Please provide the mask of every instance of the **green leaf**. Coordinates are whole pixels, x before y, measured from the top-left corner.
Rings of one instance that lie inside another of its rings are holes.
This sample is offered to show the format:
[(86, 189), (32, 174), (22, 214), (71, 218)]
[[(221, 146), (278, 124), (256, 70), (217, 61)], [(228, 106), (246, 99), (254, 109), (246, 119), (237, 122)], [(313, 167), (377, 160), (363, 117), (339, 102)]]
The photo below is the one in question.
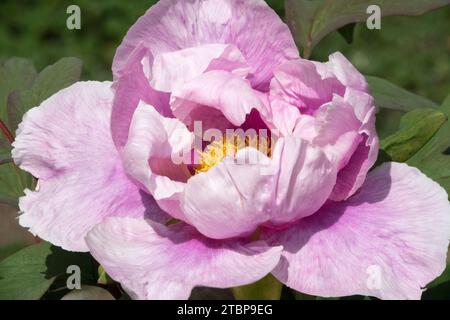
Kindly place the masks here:
[(37, 74), (36, 70), (33, 64), (30, 60), (19, 58), (13, 58), (3, 62), (0, 66), (0, 118), (5, 120), (6, 112), (6, 107), (8, 95), (13, 91), (22, 90), (29, 88), (32, 84)]
[[(409, 164), (418, 168), (429, 177), (437, 182), (450, 193), (450, 165), (449, 167), (450, 159), (450, 123), (448, 120), (429, 142), (408, 161)], [(449, 95), (440, 109), (448, 117), (450, 117), (450, 95)]]
[(376, 117), (376, 130), (380, 140), (384, 139), (389, 136), (395, 134), (399, 129), (400, 122), (402, 117), (406, 112), (391, 109), (379, 108)]
[(356, 24), (357, 23), (352, 23), (342, 27), (337, 30), (340, 35), (345, 39), (347, 43), (351, 44), (353, 41)]
[(408, 160), (430, 140), (443, 124), (448, 120), (444, 113), (434, 109), (417, 109), (405, 114), (400, 121), (400, 127), (398, 132), (382, 140), (380, 144), (381, 148), (390, 158), (390, 160), (398, 162), (404, 162)]
[(11, 205), (17, 206), (18, 200), (19, 197), (23, 196), (25, 188), (33, 188), (34, 181), (32, 176), (25, 172), (21, 170), (13, 163), (9, 162), (0, 166), (0, 203), (5, 203)]
[(0, 132), (0, 165), (2, 165), (6, 163), (9, 163), (11, 159), (11, 146), (10, 142), (6, 139), (4, 135)]
[(55, 279), (54, 277), (48, 278), (45, 273), (46, 269), (46, 261), (47, 257), (51, 252), (51, 244), (47, 243), (41, 243), (26, 248), (7, 258), (0, 263), (0, 300), (19, 300), (23, 299), (30, 300), (35, 300), (40, 298), (49, 288)]
[(66, 272), (67, 268), (73, 264), (81, 268), (81, 282), (84, 284), (93, 285), (97, 284), (98, 274), (98, 264), (89, 253), (70, 252), (56, 246), (51, 246), (51, 254), (47, 258), (46, 262), (47, 268), (46, 273), (47, 277), (59, 277), (58, 279), (65, 287), (65, 281), (69, 275)]
[(369, 5), (378, 5), (381, 9), (381, 16), (406, 15), (420, 15), (430, 10), (450, 4), (450, 0), (285, 0), (286, 15), (287, 21), (294, 35), (297, 42), (303, 49), (303, 57), (308, 58), (316, 44), (331, 32), (351, 23), (366, 21), (369, 16), (366, 11)]
[(41, 103), (52, 95), (80, 80), (82, 68), (82, 61), (77, 58), (67, 57), (69, 58), (63, 58), (54, 64), (45, 68), (36, 78), (31, 88), (21, 91), (16, 91), (9, 94), (7, 102), (7, 107), (8, 123), (11, 128), (17, 128), (24, 114), (31, 108), (40, 105)]
[[(6, 120), (7, 106), (7, 100), (10, 93), (16, 90), (22, 90), (31, 86), (37, 74), (32, 62), (26, 59), (18, 58), (13, 58), (0, 63), (0, 120), (9, 132), (14, 133), (7, 125)], [(5, 160), (10, 158), (11, 147), (10, 142), (6, 137), (2, 129), (0, 132), (0, 166)]]
[(262, 279), (252, 284), (247, 285), (238, 287), (232, 288), (232, 292), (237, 300), (279, 300), (281, 295), (283, 285), (273, 276), (270, 274)]
[(375, 100), (375, 104), (378, 108), (378, 112), (376, 118), (376, 126), (378, 135), (380, 139), (384, 139), (396, 133), (399, 129), (401, 119), (405, 114), (405, 113), (416, 109), (427, 108), (436, 108), (440, 107), (434, 102), (426, 98), (416, 95), (386, 80), (376, 77), (370, 76), (366, 76), (366, 79), (369, 85), (370, 91)]
[(430, 100), (412, 93), (386, 80), (376, 77), (370, 76), (366, 76), (366, 79), (369, 85), (370, 91), (375, 100), (375, 105), (379, 108), (392, 109), (406, 112), (420, 108), (439, 108), (437, 104)]
[(66, 289), (67, 268), (72, 265), (76, 265), (80, 267), (81, 271), (81, 284), (95, 284), (96, 280), (98, 264), (92, 258), (89, 253), (79, 253), (66, 251), (47, 242), (42, 243), (30, 246), (22, 250), (7, 258), (0, 263), (0, 299), (39, 299), (48, 291), (52, 284), (57, 283), (58, 290), (62, 289)]
[(97, 284), (104, 285), (106, 285), (114, 283), (114, 280), (111, 278), (110, 277), (101, 265), (98, 268), (98, 275)]
[[(20, 59), (12, 59), (7, 61), (0, 70), (1, 75), (10, 79), (0, 78), (0, 98), (6, 106), (4, 110), (7, 116), (7, 122), (9, 131), (13, 132), (18, 126), (22, 119), (24, 114), (31, 108), (39, 105), (46, 99), (57, 92), (71, 85), (80, 79), (82, 68), (82, 63), (80, 59), (68, 57), (70, 58), (64, 58), (52, 65), (47, 67), (37, 75), (33, 66), (28, 60)], [(27, 173), (20, 170), (14, 164), (7, 162), (11, 157), (11, 145), (0, 132), (0, 203), (17, 204), (17, 199), (23, 195), (23, 190), (27, 188), (34, 189), (34, 180), (32, 176)]]

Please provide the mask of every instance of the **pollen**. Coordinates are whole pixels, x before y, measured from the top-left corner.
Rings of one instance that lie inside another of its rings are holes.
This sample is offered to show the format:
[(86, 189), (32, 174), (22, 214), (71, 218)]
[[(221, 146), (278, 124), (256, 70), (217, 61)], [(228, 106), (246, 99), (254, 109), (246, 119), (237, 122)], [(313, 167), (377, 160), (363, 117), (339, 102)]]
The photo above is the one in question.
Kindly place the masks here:
[(238, 151), (247, 147), (252, 147), (257, 149), (270, 157), (271, 152), (270, 147), (270, 141), (266, 138), (262, 139), (257, 136), (243, 136), (235, 134), (230, 137), (226, 137), (212, 142), (202, 151), (198, 150), (200, 156), (199, 159), (199, 164), (195, 166), (195, 170), (196, 174), (209, 171), (208, 170), (222, 162), (227, 156), (235, 157)]

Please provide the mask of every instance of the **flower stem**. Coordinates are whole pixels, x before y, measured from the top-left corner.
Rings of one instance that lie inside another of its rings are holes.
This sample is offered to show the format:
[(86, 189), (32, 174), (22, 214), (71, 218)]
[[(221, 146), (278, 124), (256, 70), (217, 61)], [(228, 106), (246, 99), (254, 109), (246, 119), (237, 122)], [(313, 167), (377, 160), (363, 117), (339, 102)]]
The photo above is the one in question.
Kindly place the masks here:
[(4, 122), (0, 118), (0, 129), (7, 140), (12, 144), (14, 141), (14, 137), (13, 135)]

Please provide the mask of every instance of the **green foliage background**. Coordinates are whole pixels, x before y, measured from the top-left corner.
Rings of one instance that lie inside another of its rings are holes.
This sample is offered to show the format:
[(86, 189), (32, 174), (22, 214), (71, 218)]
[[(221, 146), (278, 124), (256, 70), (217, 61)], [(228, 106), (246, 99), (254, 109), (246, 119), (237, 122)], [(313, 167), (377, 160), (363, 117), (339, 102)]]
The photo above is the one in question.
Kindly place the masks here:
[[(450, 97), (443, 103), (450, 91), (450, 6), (417, 17), (394, 17), (382, 18), (382, 30), (368, 30), (362, 22), (355, 27), (353, 43), (349, 44), (338, 32), (333, 32), (323, 39), (314, 50), (311, 58), (320, 61), (327, 60), (328, 55), (336, 51), (342, 51), (363, 74), (386, 79), (412, 92), (408, 93), (378, 78), (367, 77), (378, 106), (382, 108), (377, 117), (378, 134), (382, 137), (379, 163), (391, 160), (406, 162), (420, 169), (448, 190), (450, 186), (449, 155), (449, 135)], [(129, 27), (157, 0), (0, 0), (0, 62), (15, 57), (23, 57), (31, 60), (39, 71), (59, 60), (39, 75), (33, 70), (33, 80), (28, 84), (20, 77), (11, 79), (10, 74), (19, 74), (14, 66), (23, 66), (31, 63), (16, 59), (10, 73), (0, 73), (0, 84), (16, 82), (15, 95), (3, 90), (8, 97), (16, 97), (7, 103), (14, 106), (15, 115), (21, 116), (24, 112), (58, 90), (78, 80), (83, 62), (82, 80), (111, 80), (111, 64), (116, 49)], [(98, 265), (87, 255), (71, 254), (45, 243), (32, 246), (13, 256), (11, 254), (36, 241), (22, 229), (17, 229), (14, 210), (9, 210), (0, 220), (0, 298), (11, 298), (11, 293), (18, 294), (17, 298), (39, 299), (45, 293), (44, 299), (58, 299), (68, 291), (59, 290), (65, 282), (64, 271), (67, 263), (74, 261), (79, 262), (90, 277), (83, 284), (97, 285)], [(285, 299), (316, 299), (311, 297), (289, 291), (269, 275), (255, 284), (233, 288), (233, 296), (241, 300), (247, 297), (274, 299), (281, 296)], [(428, 286), (429, 290), (424, 295), (423, 299), (448, 297), (450, 286), (449, 277), (450, 267), (445, 273)], [(67, 7), (73, 3), (81, 7), (82, 30), (70, 30), (66, 29)], [(197, 291), (191, 296), (199, 298), (218, 294), (222, 298), (228, 298), (232, 293), (224, 291)], [(280, 16), (284, 18), (284, 4), (282, 0), (266, 0)], [(0, 174), (0, 183), (6, 181), (6, 172), (17, 173), (11, 169), (12, 164), (6, 164)], [(26, 183), (30, 188), (34, 181), (29, 174)], [(11, 189), (15, 198), (21, 194), (22, 185), (17, 192)], [(8, 123), (13, 130), (20, 119), (14, 119), (13, 124)], [(28, 291), (21, 292), (24, 286), (30, 287)], [(100, 284), (107, 289), (108, 281)], [(81, 59), (61, 59), (69, 56)], [(6, 209), (0, 206), (0, 213)], [(433, 99), (435, 104), (425, 98)]]
[[(84, 60), (83, 79), (107, 80), (111, 78), (110, 66), (116, 48), (132, 23), (153, 4), (156, 0), (134, 0), (130, 1), (116, 0), (1, 0), (0, 5), (0, 60), (14, 56), (31, 58), (39, 70), (65, 56), (74, 56)], [(354, 43), (350, 45), (336, 32), (332, 33), (317, 46), (312, 58), (325, 61), (329, 54), (337, 50), (342, 51), (364, 74), (375, 75), (391, 81), (417, 94), (425, 96), (441, 104), (450, 90), (450, 6), (418, 17), (392, 17), (382, 18), (382, 30), (368, 30), (363, 23), (356, 27)], [(82, 30), (68, 30), (66, 26), (66, 8), (71, 4), (80, 5), (82, 16)], [(276, 10), (279, 15), (284, 16), (283, 0), (269, 0), (268, 3)]]

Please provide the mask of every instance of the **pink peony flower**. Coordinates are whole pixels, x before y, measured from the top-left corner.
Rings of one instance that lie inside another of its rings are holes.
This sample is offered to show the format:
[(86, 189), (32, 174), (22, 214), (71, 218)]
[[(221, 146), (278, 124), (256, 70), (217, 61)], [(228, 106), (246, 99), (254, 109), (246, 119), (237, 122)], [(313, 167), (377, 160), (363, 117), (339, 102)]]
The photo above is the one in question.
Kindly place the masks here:
[(63, 90), (28, 112), (18, 130), (13, 152), (14, 162), (40, 180), (36, 191), (27, 190), (20, 202), (20, 224), (35, 234), (68, 250), (91, 252), (112, 278), (120, 282), (131, 297), (138, 299), (187, 299), (194, 286), (233, 287), (254, 282), (271, 272), (289, 287), (311, 295), (336, 296), (359, 294), (386, 298), (420, 298), (423, 288), (444, 270), (450, 234), (450, 207), (446, 193), (441, 187), (414, 168), (398, 163), (387, 163), (368, 173), (377, 158), (378, 140), (375, 130), (375, 108), (363, 76), (339, 53), (332, 55), (328, 64), (301, 60), (289, 30), (265, 3), (259, 0), (160, 0), (131, 28), (117, 52), (113, 65), (114, 83), (82, 82)]

